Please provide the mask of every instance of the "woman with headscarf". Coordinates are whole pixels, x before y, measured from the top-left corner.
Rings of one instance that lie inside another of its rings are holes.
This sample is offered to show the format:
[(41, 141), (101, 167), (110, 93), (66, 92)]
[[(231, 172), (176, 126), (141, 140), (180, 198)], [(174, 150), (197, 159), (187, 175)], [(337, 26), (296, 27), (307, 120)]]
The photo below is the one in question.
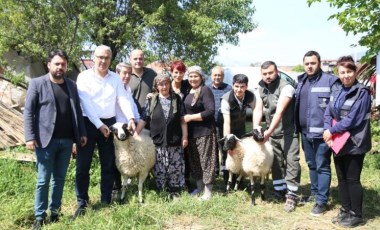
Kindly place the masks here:
[(178, 196), (185, 184), (184, 173), (185, 166), (183, 149), (187, 146), (188, 142), (187, 133), (187, 124), (181, 118), (183, 115), (183, 110), (182, 101), (179, 95), (174, 93), (171, 89), (171, 82), (168, 74), (161, 74), (155, 78), (153, 88), (153, 95), (147, 100), (137, 127), (135, 132), (139, 133), (146, 124), (150, 121), (150, 133), (156, 148), (156, 162), (153, 171), (157, 188), (160, 191), (168, 191), (173, 198)]
[(184, 100), (185, 113), (184, 120), (188, 125), (188, 133), (189, 143), (188, 148), (190, 160), (190, 166), (192, 177), (196, 180), (197, 188), (192, 193), (192, 195), (196, 195), (200, 193), (204, 190), (201, 200), (206, 200), (210, 199), (215, 178), (215, 173), (218, 162), (216, 134), (215, 133), (215, 123), (214, 116), (215, 106), (214, 97), (211, 89), (204, 85), (204, 75), (201, 68), (198, 66), (193, 66), (188, 69), (188, 78), (190, 86), (190, 91)]

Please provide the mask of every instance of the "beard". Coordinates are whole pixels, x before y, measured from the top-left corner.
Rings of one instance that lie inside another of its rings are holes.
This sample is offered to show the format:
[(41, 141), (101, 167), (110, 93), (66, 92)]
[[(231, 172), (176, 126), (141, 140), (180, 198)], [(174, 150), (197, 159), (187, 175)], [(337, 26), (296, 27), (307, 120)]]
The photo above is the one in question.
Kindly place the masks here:
[(59, 80), (63, 79), (65, 74), (63, 71), (59, 71), (59, 73), (57, 70), (56, 72), (52, 72), (50, 73), (51, 75), (54, 79)]

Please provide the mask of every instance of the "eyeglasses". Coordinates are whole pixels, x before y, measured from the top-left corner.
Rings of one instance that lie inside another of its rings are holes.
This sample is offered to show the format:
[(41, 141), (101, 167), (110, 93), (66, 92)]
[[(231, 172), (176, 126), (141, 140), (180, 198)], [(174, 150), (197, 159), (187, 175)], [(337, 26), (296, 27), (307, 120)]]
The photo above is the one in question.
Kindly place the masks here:
[(109, 56), (94, 56), (97, 58), (101, 60), (110, 60), (111, 57)]

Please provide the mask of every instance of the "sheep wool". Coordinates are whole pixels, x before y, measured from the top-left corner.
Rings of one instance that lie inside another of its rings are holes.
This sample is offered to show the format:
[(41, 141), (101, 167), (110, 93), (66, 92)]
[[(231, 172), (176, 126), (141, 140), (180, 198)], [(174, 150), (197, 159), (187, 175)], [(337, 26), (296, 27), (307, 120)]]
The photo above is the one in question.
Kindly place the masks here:
[(270, 172), (273, 162), (274, 155), (273, 154), (273, 150), (271, 145), (269, 141), (262, 143), (257, 142), (251, 138), (242, 138), (242, 144), (247, 151), (245, 151), (245, 155), (243, 160), (242, 165), (244, 172), (248, 174), (252, 174), (252, 176), (264, 177)]
[[(129, 136), (129, 133), (126, 133), (124, 129), (122, 124), (116, 123), (110, 130), (117, 130), (117, 135), (115, 135), (114, 143), (115, 145), (115, 163), (119, 171), (123, 177), (123, 183), (122, 190), (121, 199), (124, 199), (127, 183), (127, 178), (137, 176), (139, 177), (138, 184), (139, 198), (139, 202), (143, 204), (143, 198), (142, 194), (143, 184), (153, 166), (154, 166), (156, 158), (155, 153), (155, 146), (147, 130), (143, 130), (140, 135), (134, 136)], [(122, 135), (124, 139), (123, 141), (119, 140)]]
[[(115, 138), (115, 159), (116, 165), (121, 174), (130, 177), (136, 176), (141, 172), (145, 172), (149, 173), (150, 169), (154, 166), (155, 162), (155, 147), (152, 140), (147, 134), (141, 133), (138, 137), (133, 136), (129, 137), (126, 141), (121, 141)], [(128, 148), (125, 147), (128, 146)]]

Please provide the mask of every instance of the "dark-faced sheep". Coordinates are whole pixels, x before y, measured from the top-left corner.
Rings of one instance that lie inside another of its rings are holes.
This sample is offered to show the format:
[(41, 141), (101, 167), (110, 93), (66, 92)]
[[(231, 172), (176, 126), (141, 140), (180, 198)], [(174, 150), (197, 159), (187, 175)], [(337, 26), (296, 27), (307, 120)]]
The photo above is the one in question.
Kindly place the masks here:
[[(252, 204), (255, 205), (254, 188), (254, 177), (260, 177), (261, 199), (265, 200), (264, 190), (266, 185), (264, 184), (266, 175), (270, 172), (273, 162), (273, 151), (272, 147), (269, 142), (263, 143), (263, 131), (253, 130), (250, 134), (246, 135), (241, 139), (237, 138), (234, 134), (230, 134), (223, 138), (224, 142), (224, 148), (229, 150), (226, 162), (226, 167), (234, 169), (234, 170), (239, 169), (237, 184), (244, 173), (249, 177), (250, 181), (251, 199)], [(232, 179), (231, 172), (228, 183), (230, 184)], [(238, 173), (235, 171), (230, 171), (233, 173)]]
[(155, 147), (151, 138), (147, 132), (141, 132), (140, 135), (132, 136), (129, 131), (127, 124), (120, 123), (116, 123), (110, 127), (111, 132), (114, 133), (115, 138), (114, 142), (115, 146), (115, 162), (117, 167), (123, 178), (121, 199), (125, 199), (125, 193), (127, 185), (127, 179), (130, 177), (138, 176), (138, 190), (139, 202), (143, 204), (143, 198), (142, 194), (143, 184), (155, 163)]

